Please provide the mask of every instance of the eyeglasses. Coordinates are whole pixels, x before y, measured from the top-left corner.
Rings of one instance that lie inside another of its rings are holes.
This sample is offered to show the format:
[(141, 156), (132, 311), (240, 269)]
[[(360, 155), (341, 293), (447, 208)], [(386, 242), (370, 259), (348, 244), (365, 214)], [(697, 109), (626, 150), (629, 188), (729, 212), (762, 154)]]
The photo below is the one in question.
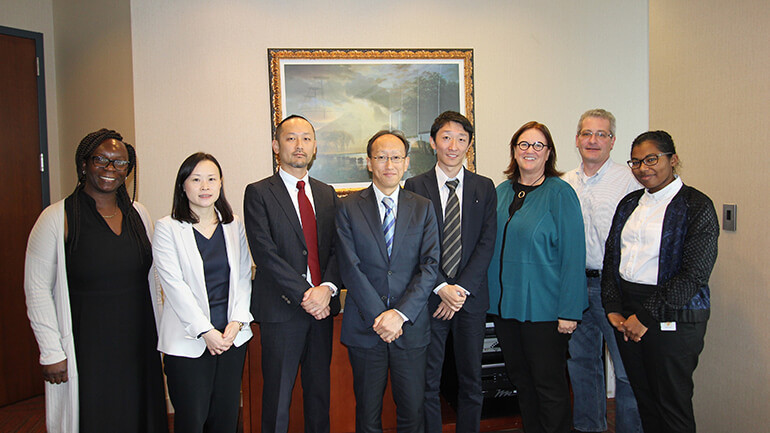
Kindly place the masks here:
[(609, 132), (600, 130), (600, 131), (583, 130), (578, 134), (581, 139), (588, 140), (594, 135), (598, 140), (605, 140), (613, 138), (613, 134)]
[(123, 171), (127, 170), (128, 166), (130, 165), (130, 161), (122, 160), (116, 160), (110, 159), (100, 155), (95, 155), (91, 157), (92, 164), (96, 167), (103, 168), (107, 168), (111, 163), (116, 171)]
[(669, 155), (674, 154), (671, 152), (667, 152), (669, 153), (665, 153), (651, 154), (646, 156), (641, 160), (636, 159), (632, 159), (627, 161), (628, 166), (633, 169), (639, 169), (642, 163), (647, 166), (653, 166), (657, 164), (660, 156)]
[(381, 155), (377, 155), (370, 158), (374, 161), (379, 164), (386, 164), (389, 159), (395, 166), (405, 161), (406, 157), (398, 155), (392, 156)]
[(523, 151), (525, 151), (530, 147), (531, 147), (536, 151), (541, 151), (546, 147), (550, 147), (550, 146), (538, 141), (533, 143), (531, 143), (524, 141), (522, 141), (517, 144), (517, 147)]

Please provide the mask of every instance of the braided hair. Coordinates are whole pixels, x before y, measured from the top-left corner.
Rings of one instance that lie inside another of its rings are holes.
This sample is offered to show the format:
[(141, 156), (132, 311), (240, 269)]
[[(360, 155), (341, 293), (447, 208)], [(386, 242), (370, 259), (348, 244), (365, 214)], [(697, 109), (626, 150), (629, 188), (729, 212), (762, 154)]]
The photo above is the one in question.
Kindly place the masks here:
[[(67, 245), (68, 251), (72, 253), (76, 249), (79, 237), (80, 225), (79, 202), (79, 193), (85, 186), (86, 180), (85, 167), (96, 148), (100, 146), (104, 141), (111, 139), (118, 140), (126, 147), (129, 159), (129, 165), (126, 172), (126, 178), (130, 175), (136, 164), (136, 155), (134, 147), (128, 143), (124, 142), (121, 133), (103, 128), (85, 136), (81, 141), (76, 151), (75, 162), (78, 175), (78, 182), (72, 194), (74, 221), (69, 222), (69, 229), (71, 242)], [(117, 204), (127, 222), (130, 237), (139, 243), (140, 251), (142, 255), (151, 253), (151, 247), (143, 221), (133, 205), (136, 194), (136, 177), (135, 175), (132, 196), (128, 195), (125, 182), (119, 186), (116, 192)]]

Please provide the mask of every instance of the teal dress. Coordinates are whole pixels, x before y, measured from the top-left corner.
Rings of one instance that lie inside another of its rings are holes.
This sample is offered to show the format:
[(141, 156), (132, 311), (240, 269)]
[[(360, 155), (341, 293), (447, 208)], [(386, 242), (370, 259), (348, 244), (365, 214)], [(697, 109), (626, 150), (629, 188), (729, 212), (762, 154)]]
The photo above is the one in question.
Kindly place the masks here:
[[(588, 306), (585, 272), (585, 239), (581, 209), (577, 195), (569, 184), (556, 177), (548, 177), (542, 184), (527, 195), (521, 208), (509, 219), (509, 208), (515, 196), (511, 181), (505, 181), (497, 187), (497, 235), (495, 249), (488, 272), (490, 307), (488, 312), (501, 318), (535, 322), (554, 321), (558, 319), (581, 320), (583, 312)], [(501, 255), (504, 242), (505, 248)]]

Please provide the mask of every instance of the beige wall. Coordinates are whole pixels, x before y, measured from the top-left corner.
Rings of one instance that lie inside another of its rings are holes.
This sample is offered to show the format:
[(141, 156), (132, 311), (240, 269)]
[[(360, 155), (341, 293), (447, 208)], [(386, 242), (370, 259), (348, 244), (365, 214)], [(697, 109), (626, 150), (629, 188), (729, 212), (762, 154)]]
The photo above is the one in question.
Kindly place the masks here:
[(141, 198), (156, 219), (170, 212), (173, 179), (181, 161), (192, 152), (203, 150), (214, 153), (223, 165), (226, 189), (237, 214), (241, 212), (244, 185), (271, 174), (267, 48), (313, 47), (396, 48), (473, 48), (475, 52), (475, 88), (478, 170), (499, 182), (509, 158), (507, 144), (513, 132), (524, 122), (536, 119), (548, 124), (554, 134), (562, 169), (577, 166), (574, 138), (577, 119), (584, 110), (599, 106), (612, 110), (619, 119), (619, 138), (614, 158), (626, 161), (630, 140), (648, 126), (647, 2), (634, 0), (614, 1), (609, 0), (540, 2), (536, 1), (390, 1), (350, 0), (309, 2), (300, 0), (215, 2), (180, 0), (131, 0), (136, 138), (139, 145)]
[(53, 33), (53, 9), (51, 0), (3, 0), (0, 4), (0, 25), (27, 31), (37, 32), (43, 34), (46, 98), (46, 109), (48, 140), (50, 197), (52, 202), (58, 200), (61, 196), (60, 168), (58, 126), (57, 94), (56, 83), (55, 47)]
[(104, 127), (119, 131), (127, 142), (135, 144), (134, 125), (130, 7), (129, 0), (55, 0), (53, 7), (53, 15), (57, 50), (56, 61), (56, 80), (59, 98), (59, 136), (61, 144), (61, 192), (66, 196), (74, 189), (77, 179), (74, 163), (75, 151), (80, 141), (86, 134)]
[(767, 432), (770, 419), (770, 336), (765, 327), (770, 303), (770, 268), (766, 251), (770, 242), (770, 233), (767, 221), (770, 205), (766, 191), (770, 161), (767, 142), (770, 113), (770, 38), (770, 3), (764, 0), (741, 1), (707, 0), (696, 3), (678, 0), (651, 0), (650, 6), (650, 128), (669, 130), (685, 165), (681, 171), (684, 181), (708, 194), (714, 202), (720, 215), (723, 203), (737, 203), (738, 228), (736, 232), (721, 232), (719, 258), (711, 279), (713, 308), (705, 346), (695, 378), (695, 409), (700, 432)]

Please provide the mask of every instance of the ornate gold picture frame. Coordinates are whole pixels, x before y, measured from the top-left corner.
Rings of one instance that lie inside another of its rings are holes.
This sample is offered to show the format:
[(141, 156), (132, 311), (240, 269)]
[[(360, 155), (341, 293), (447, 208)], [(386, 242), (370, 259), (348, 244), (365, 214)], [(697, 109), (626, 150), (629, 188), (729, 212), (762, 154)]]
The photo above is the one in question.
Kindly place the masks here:
[[(458, 111), (474, 122), (473, 49), (268, 49), (272, 126), (273, 134), (278, 123), (288, 115), (297, 114), (307, 118), (316, 128), (317, 153), (311, 168), (311, 176), (333, 185), (341, 195), (369, 185), (369, 174), (366, 168), (366, 145), (368, 138), (381, 129), (402, 130), (410, 141), (410, 169), (404, 174), (405, 179), (430, 169), (435, 163), (435, 153), (429, 145), (430, 128), (436, 116), (447, 110)], [(466, 166), (475, 172), (475, 141), (467, 153)], [(279, 162), (274, 158), (274, 169)]]

